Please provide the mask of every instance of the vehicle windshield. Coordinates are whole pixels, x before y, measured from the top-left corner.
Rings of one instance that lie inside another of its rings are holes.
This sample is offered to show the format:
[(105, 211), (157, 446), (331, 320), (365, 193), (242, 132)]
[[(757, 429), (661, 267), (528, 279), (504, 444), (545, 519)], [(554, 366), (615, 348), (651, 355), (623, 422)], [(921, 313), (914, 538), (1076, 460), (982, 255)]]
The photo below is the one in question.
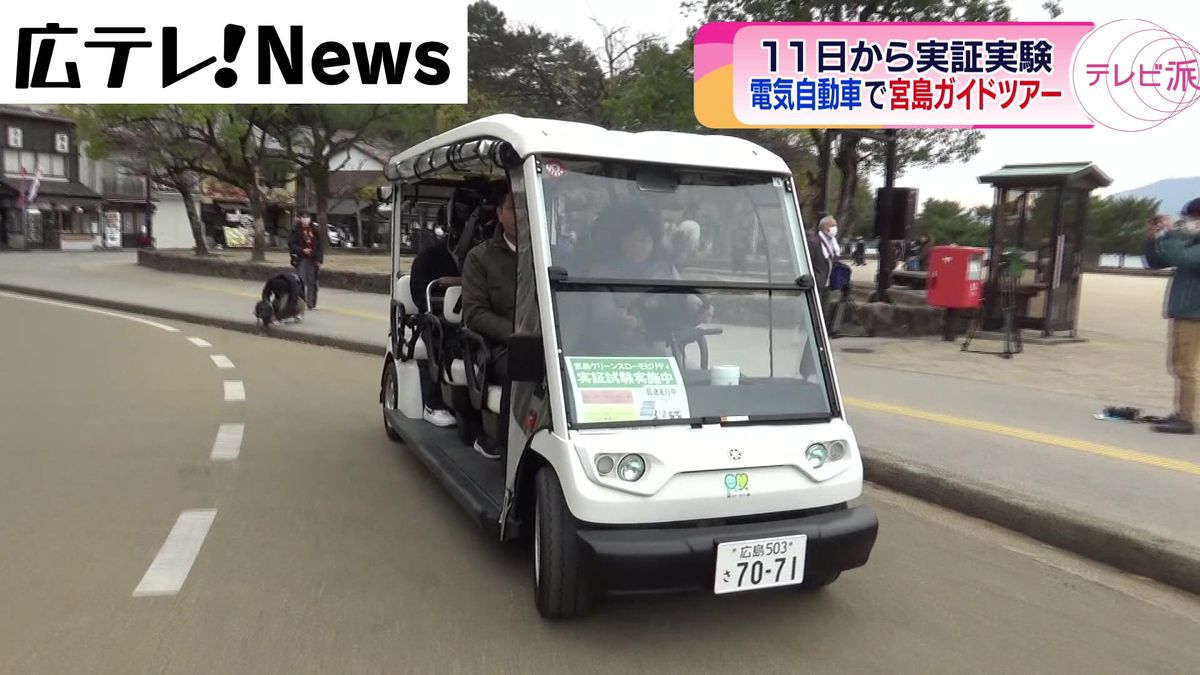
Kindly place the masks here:
[(699, 423), (828, 418), (831, 413), (830, 384), (817, 347), (813, 315), (816, 299), (796, 286), (796, 278), (807, 271), (798, 251), (799, 220), (782, 178), (759, 175), (686, 171), (603, 162), (547, 159), (542, 169), (554, 266), (562, 269), (552, 282), (571, 424), (578, 427), (636, 423)]
[(553, 264), (567, 270), (570, 276), (640, 279), (671, 277), (694, 281), (733, 281), (791, 283), (807, 270), (798, 256), (799, 218), (783, 177), (757, 174), (683, 170), (625, 163), (546, 158), (542, 172)]

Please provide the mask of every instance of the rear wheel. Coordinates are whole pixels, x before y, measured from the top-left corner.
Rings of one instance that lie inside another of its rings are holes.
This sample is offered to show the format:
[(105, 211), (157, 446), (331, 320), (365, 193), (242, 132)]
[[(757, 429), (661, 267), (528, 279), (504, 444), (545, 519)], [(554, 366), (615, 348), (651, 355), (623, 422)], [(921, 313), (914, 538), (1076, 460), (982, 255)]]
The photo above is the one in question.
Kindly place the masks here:
[(550, 466), (541, 468), (536, 478), (536, 503), (534, 507), (533, 555), (535, 603), (540, 614), (545, 618), (564, 619), (581, 616), (589, 612), (592, 602), (591, 586), (583, 555), (583, 547), (578, 537), (576, 521), (567, 507), (559, 480)]
[(401, 436), (392, 426), (388, 418), (388, 411), (394, 411), (398, 404), (398, 384), (395, 364), (389, 359), (384, 369), (382, 406), (384, 430), (388, 438), (394, 441), (401, 441)]

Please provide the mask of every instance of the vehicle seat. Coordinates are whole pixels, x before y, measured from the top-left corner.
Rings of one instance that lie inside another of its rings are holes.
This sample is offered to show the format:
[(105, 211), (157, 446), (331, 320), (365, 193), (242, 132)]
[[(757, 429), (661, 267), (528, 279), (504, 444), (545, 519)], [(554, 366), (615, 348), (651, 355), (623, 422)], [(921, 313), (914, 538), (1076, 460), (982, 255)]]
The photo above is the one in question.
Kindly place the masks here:
[[(447, 288), (443, 303), (442, 312), (442, 318), (449, 330), (457, 330), (462, 324), (461, 294), (463, 290), (458, 286)], [(446, 370), (443, 381), (455, 386), (467, 386), (465, 363), (460, 354), (446, 355), (449, 360), (449, 366)]]
[[(468, 378), (463, 353), (462, 341), (460, 338), (457, 352), (440, 354), (440, 366), (437, 379), (442, 389), (443, 399), (454, 412), (458, 422), (456, 428), (461, 442), (473, 443), (480, 424), (480, 416), (472, 405), (468, 387)], [(446, 289), (439, 319), (442, 330), (448, 334), (461, 335), (462, 325), (461, 286), (452, 286)]]
[(402, 361), (414, 360), (423, 361), (428, 358), (427, 349), (424, 341), (419, 339), (420, 311), (412, 296), (410, 275), (402, 275), (396, 280), (395, 296), (396, 300), (394, 310), (396, 314), (395, 318), (396, 342), (393, 346), (396, 354)]
[(502, 389), (499, 385), (489, 385), (486, 402), (488, 411), (497, 415), (501, 414)]

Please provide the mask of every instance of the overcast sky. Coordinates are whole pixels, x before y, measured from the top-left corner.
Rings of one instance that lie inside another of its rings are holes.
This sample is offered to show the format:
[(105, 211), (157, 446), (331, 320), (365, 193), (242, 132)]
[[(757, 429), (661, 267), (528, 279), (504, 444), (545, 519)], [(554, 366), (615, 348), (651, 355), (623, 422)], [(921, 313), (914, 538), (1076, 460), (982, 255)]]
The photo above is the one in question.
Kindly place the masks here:
[[(1200, 104), (1152, 130), (1135, 133), (1123, 133), (1101, 128), (1086, 130), (989, 130), (980, 153), (967, 164), (947, 165), (931, 170), (912, 170), (899, 179), (899, 185), (918, 188), (921, 200), (931, 197), (956, 200), (968, 205), (991, 203), (991, 191), (977, 183), (976, 177), (1009, 163), (1094, 161), (1115, 180), (1112, 186), (1101, 194), (1135, 188), (1164, 178), (1200, 176)], [(571, 34), (598, 48), (601, 32), (591, 20), (592, 16), (608, 26), (629, 25), (634, 32), (662, 35), (674, 45), (698, 19), (684, 15), (679, 0), (493, 0), (512, 21), (534, 25), (551, 32)], [(1100, 26), (1114, 19), (1139, 18), (1159, 23), (1194, 45), (1200, 46), (1200, 3), (1177, 0), (1064, 0), (1061, 21), (1090, 21)], [(1043, 21), (1049, 19), (1038, 0), (1010, 0), (1017, 21)], [(1163, 205), (1171, 211), (1175, 205)]]

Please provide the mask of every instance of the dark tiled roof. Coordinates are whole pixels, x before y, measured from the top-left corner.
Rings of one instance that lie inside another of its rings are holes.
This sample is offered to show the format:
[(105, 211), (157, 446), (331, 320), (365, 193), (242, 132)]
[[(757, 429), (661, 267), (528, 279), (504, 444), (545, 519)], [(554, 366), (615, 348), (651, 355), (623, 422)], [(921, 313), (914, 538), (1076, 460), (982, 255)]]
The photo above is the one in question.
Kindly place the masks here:
[(1025, 164), (1007, 165), (996, 171), (977, 177), (980, 183), (1002, 186), (1024, 183), (1033, 184), (1060, 183), (1093, 188), (1111, 185), (1111, 178), (1091, 162), (1076, 162), (1074, 163), (1039, 164)]
[[(38, 199), (59, 197), (100, 201), (103, 197), (86, 186), (74, 181), (63, 182), (42, 180), (39, 186)], [(0, 184), (8, 191), (14, 194), (20, 194), (26, 187), (20, 179), (2, 178)]]
[(4, 105), (0, 105), (0, 115), (3, 115), (58, 122), (70, 124), (73, 122), (70, 119), (48, 111), (35, 110), (27, 106)]

